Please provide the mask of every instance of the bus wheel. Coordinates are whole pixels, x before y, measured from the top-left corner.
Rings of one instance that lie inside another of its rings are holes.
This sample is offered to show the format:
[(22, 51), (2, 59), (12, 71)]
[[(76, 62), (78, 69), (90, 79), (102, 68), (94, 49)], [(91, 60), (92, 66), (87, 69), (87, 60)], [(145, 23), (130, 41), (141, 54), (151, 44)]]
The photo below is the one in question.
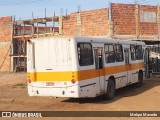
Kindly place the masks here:
[(114, 98), (115, 94), (115, 82), (111, 79), (109, 79), (108, 82), (107, 88), (107, 92), (104, 96), (104, 98), (110, 100)]
[(143, 83), (143, 73), (141, 72), (139, 72), (138, 77), (138, 83), (136, 83), (136, 87), (141, 87)]

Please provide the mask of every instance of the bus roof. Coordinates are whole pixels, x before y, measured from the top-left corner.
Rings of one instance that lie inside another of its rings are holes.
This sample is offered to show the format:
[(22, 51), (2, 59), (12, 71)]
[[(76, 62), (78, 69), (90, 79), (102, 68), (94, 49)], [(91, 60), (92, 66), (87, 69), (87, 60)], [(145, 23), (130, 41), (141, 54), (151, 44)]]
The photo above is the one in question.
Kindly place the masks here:
[(116, 43), (121, 44), (134, 44), (143, 45), (147, 45), (143, 42), (139, 41), (125, 40), (119, 40), (106, 38), (102, 38), (88, 37), (75, 37), (77, 41), (77, 42), (81, 42), (85, 41), (86, 42), (101, 43), (101, 42), (105, 43), (109, 43), (118, 44)]
[(143, 42), (139, 41), (125, 40), (118, 40), (105, 37), (93, 37), (95, 36), (91, 37), (87, 37), (77, 36), (72, 37), (64, 36), (53, 36), (55, 37), (51, 36), (53, 37), (48, 37), (34, 38), (30, 39), (33, 40), (45, 40), (49, 39), (47, 40), (52, 39), (75, 39), (77, 43), (78, 42), (85, 42), (100, 43), (106, 43), (121, 44), (134, 44), (143, 45), (147, 45)]

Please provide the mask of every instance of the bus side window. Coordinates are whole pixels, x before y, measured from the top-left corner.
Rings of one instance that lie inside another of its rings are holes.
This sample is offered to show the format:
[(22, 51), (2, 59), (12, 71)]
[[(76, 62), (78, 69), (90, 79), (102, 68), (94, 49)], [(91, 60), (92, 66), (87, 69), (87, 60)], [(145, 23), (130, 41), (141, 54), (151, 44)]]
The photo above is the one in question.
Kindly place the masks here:
[(142, 60), (143, 58), (143, 53), (142, 46), (141, 45), (137, 45), (136, 48), (136, 59), (138, 60)]
[(116, 62), (120, 62), (124, 61), (123, 55), (123, 51), (122, 46), (123, 45), (117, 44), (115, 46), (114, 44), (115, 54), (115, 58)]
[(132, 60), (136, 60), (136, 46), (135, 45), (131, 45), (130, 47), (131, 57)]
[(80, 66), (84, 66), (93, 65), (93, 56), (92, 45), (89, 43), (78, 43), (77, 46), (78, 57), (79, 63)]
[(98, 49), (98, 53), (99, 65), (99, 69), (102, 69), (103, 67), (103, 65), (102, 60), (103, 62), (102, 57), (102, 49), (100, 48)]
[(115, 61), (115, 53), (113, 44), (109, 44), (105, 45), (105, 57), (106, 63), (114, 63)]

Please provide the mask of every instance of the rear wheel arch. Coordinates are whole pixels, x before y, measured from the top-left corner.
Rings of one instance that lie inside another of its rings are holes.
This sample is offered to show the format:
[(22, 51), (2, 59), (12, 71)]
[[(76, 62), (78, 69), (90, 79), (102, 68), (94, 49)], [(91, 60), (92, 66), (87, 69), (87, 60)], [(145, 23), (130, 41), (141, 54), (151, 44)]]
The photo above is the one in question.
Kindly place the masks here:
[(109, 80), (113, 80), (115, 84), (116, 87), (116, 83), (115, 78), (114, 76), (110, 76), (108, 80), (109, 82)]
[(138, 72), (143, 74), (143, 70), (138, 70), (140, 71)]
[(110, 76), (108, 80), (108, 83), (106, 88), (107, 90), (105, 94), (104, 95), (104, 99), (106, 99), (110, 100), (114, 98), (115, 96), (115, 92), (116, 86), (115, 82), (116, 84), (114, 76)]

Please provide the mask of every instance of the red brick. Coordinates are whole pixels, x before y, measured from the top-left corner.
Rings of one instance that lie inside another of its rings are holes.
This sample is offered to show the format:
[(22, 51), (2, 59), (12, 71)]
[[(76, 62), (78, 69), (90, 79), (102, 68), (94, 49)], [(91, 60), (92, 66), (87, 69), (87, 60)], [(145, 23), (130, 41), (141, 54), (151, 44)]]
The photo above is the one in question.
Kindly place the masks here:
[[(8, 71), (9, 72), (9, 68), (10, 68), (10, 57), (9, 56), (10, 53), (8, 53), (8, 51), (10, 47), (10, 44), (2, 45), (2, 44), (0, 44), (0, 50), (1, 52), (0, 52), (0, 57), (1, 59), (0, 59), (0, 67), (2, 67), (0, 68), (0, 71)], [(8, 54), (7, 54), (8, 53)], [(6, 56), (7, 55), (7, 56)]]
[[(135, 10), (136, 6), (133, 4), (120, 4), (112, 3), (111, 6), (111, 13), (113, 24), (113, 30), (114, 34), (123, 35), (136, 34), (136, 19)], [(139, 34), (146, 35), (156, 35), (158, 32), (158, 28), (157, 23), (152, 23), (140, 22), (139, 20), (138, 24), (139, 28)], [(157, 8), (156, 6), (140, 5), (139, 6), (139, 14), (140, 12), (140, 11), (157, 12)], [(140, 19), (139, 17), (138, 19)]]
[[(98, 10), (82, 11), (81, 12), (81, 35), (84, 36), (92, 36), (103, 35), (107, 35), (108, 33), (108, 9), (96, 9)], [(77, 30), (78, 32), (77, 25), (77, 12), (75, 12), (70, 14), (70, 18), (68, 19), (63, 20), (63, 35), (67, 35), (72, 36), (78, 35)]]
[(11, 25), (12, 17), (10, 16), (6, 17), (1, 17), (0, 20), (0, 41), (11, 41), (12, 39), (12, 35), (11, 37), (12, 31), (12, 23)]

